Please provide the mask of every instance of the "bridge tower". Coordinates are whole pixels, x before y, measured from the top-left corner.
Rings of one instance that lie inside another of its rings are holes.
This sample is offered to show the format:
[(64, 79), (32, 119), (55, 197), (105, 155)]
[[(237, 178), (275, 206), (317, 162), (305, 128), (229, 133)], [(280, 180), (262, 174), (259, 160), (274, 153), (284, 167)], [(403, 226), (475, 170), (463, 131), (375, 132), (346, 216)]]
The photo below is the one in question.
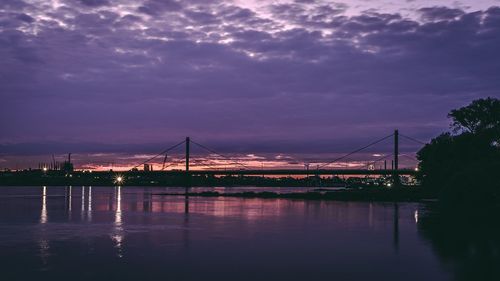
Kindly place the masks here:
[(190, 187), (190, 179), (191, 181), (189, 169), (190, 151), (190, 137), (186, 137), (185, 144), (185, 170), (186, 176), (185, 174), (186, 180), (186, 188)]
[(190, 137), (186, 137), (185, 142), (185, 170), (187, 174), (189, 172), (190, 148)]
[(399, 166), (398, 167), (399, 145), (399, 131), (396, 129), (394, 132), (394, 159), (393, 161), (394, 165), (393, 167), (394, 171), (393, 176), (394, 186), (396, 187), (400, 185), (400, 180), (398, 172)]

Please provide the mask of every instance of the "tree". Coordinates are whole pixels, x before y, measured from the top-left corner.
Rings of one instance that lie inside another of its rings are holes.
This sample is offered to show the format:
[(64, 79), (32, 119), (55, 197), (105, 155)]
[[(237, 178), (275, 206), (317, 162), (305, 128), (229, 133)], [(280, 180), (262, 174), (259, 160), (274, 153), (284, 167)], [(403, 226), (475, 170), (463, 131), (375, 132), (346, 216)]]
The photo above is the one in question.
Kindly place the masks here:
[(488, 98), (475, 100), (470, 105), (457, 109), (451, 111), (447, 116), (453, 120), (452, 127), (455, 132), (468, 132), (473, 134), (477, 134), (491, 130), (500, 130), (500, 100), (489, 97)]
[(470, 105), (451, 111), (448, 116), (452, 119), (452, 127), (455, 134), (444, 133), (434, 139), (417, 153), (419, 161), (420, 178), (424, 186), (437, 194), (443, 199), (454, 202), (465, 202), (490, 203), (495, 204), (500, 203), (500, 147), (499, 143), (500, 129), (500, 100), (491, 98), (474, 100)]

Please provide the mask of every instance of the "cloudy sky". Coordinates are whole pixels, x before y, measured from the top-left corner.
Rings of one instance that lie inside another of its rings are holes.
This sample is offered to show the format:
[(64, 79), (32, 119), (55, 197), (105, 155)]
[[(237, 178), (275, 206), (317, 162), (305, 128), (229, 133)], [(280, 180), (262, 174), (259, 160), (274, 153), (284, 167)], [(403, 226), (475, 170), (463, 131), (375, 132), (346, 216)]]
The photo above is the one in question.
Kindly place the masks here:
[(500, 97), (500, 1), (361, 0), (339, 1), (308, 0), (252, 1), (184, 0), (1, 0), (0, 5), (0, 154), (0, 167), (11, 163), (13, 155), (49, 155), (53, 153), (150, 153), (161, 150), (187, 136), (228, 153), (342, 153), (389, 134), (397, 128), (405, 134), (425, 141), (448, 128), (446, 116), (450, 109), (465, 105), (474, 99), (488, 96)]

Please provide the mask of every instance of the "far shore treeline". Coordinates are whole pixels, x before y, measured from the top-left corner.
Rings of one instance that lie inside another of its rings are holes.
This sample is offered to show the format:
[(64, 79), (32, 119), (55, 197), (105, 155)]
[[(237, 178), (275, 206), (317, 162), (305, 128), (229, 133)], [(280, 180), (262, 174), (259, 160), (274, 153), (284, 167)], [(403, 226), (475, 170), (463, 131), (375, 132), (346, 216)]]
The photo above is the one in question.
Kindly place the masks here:
[(418, 178), (422, 182), (422, 187), (438, 197), (443, 205), (458, 207), (474, 206), (474, 208), (481, 207), (500, 207), (500, 100), (495, 98), (485, 98), (476, 100), (464, 107), (450, 111), (448, 116), (452, 121), (450, 132), (445, 132), (433, 139), (416, 154), (420, 162)]

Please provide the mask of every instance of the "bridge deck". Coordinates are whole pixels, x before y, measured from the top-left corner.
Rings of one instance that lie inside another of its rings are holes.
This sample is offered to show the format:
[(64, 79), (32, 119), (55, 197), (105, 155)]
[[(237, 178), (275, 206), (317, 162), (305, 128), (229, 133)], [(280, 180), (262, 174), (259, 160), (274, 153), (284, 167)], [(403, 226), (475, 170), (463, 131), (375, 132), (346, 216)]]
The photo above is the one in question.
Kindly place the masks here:
[[(416, 171), (412, 169), (386, 170), (378, 170), (356, 169), (327, 169), (313, 170), (283, 169), (261, 170), (224, 170), (193, 170), (189, 171), (190, 174), (195, 175), (395, 175), (393, 174), (402, 175), (415, 175)], [(182, 171), (174, 171), (178, 173)], [(166, 172), (170, 173), (171, 171)]]

